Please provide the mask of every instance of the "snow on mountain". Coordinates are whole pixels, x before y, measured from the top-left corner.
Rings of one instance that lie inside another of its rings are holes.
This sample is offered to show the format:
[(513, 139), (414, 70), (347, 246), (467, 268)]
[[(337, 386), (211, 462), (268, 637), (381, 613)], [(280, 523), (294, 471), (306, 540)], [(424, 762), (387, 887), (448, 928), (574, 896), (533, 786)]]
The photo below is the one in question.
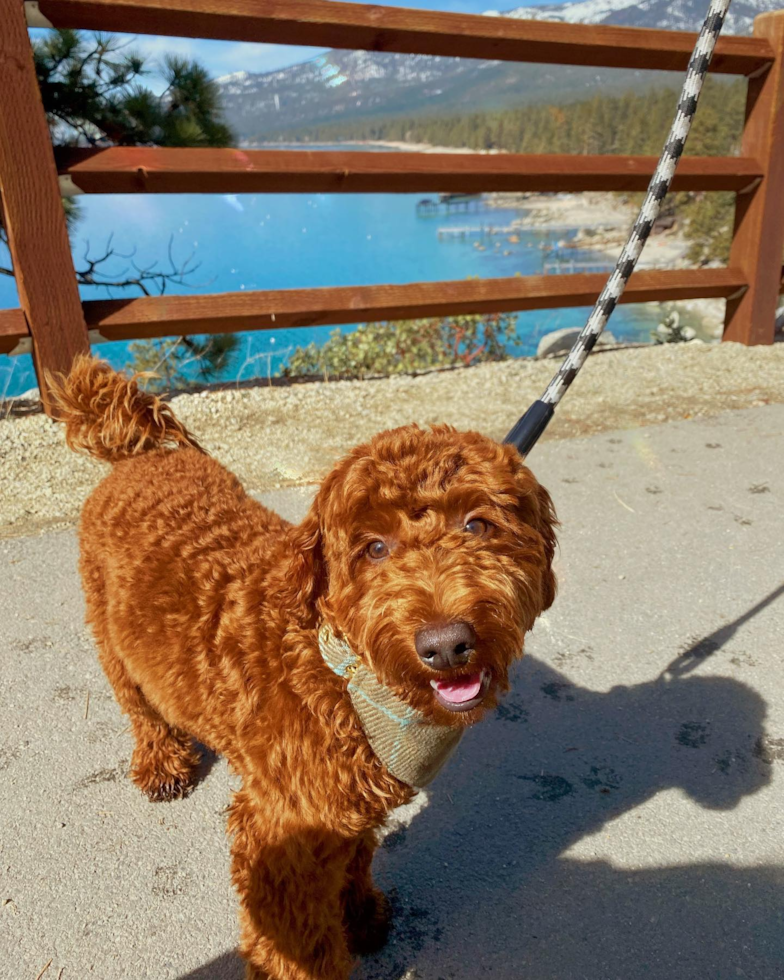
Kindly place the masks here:
[[(573, 3), (553, 4), (535, 7), (522, 6), (506, 12), (488, 11), (491, 15), (533, 20), (549, 20), (571, 23), (600, 24), (696, 31), (701, 24), (707, 11), (707, 0), (644, 0), (640, 3), (633, 3), (626, 0), (577, 0)], [(734, 0), (730, 8), (724, 31), (733, 34), (750, 34), (754, 17), (763, 12), (781, 9), (781, 0)]]
[(619, 11), (637, 5), (626, 0), (581, 0), (579, 2), (531, 7), (524, 6), (503, 12), (492, 10), (485, 13), (490, 16), (504, 16), (522, 19), (537, 20), (550, 20), (574, 23), (584, 23), (597, 24), (605, 22), (606, 18)]

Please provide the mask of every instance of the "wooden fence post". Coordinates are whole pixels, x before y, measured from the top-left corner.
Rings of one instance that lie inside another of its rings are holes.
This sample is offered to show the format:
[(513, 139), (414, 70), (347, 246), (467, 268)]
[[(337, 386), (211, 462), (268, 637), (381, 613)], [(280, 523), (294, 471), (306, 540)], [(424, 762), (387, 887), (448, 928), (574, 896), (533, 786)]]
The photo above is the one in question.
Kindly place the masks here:
[(767, 39), (775, 51), (775, 60), (769, 70), (759, 77), (749, 79), (746, 112), (746, 120), (741, 151), (743, 156), (754, 158), (762, 165), (764, 176), (759, 184), (749, 192), (737, 196), (730, 266), (745, 271), (749, 286), (742, 296), (727, 301), (723, 339), (749, 345), (773, 343), (775, 312), (781, 287), (782, 257), (784, 250), (784, 10), (759, 15), (754, 22), (754, 37)]
[(75, 355), (89, 351), (89, 340), (77, 286), (49, 131), (37, 83), (23, 5), (19, 0), (0, 0), (0, 177), (0, 189), (4, 219), (20, 301), (33, 339), (33, 355), (43, 405), (48, 414), (52, 414), (52, 407), (44, 379), (43, 370), (68, 371)]

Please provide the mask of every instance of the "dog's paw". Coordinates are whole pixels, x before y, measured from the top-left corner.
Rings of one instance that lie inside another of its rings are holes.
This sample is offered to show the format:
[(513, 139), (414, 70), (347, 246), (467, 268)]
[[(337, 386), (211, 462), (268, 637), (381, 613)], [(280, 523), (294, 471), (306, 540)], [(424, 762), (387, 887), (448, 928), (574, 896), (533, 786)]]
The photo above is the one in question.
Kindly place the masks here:
[(152, 802), (166, 802), (185, 798), (195, 785), (200, 756), (189, 744), (173, 739), (166, 739), (141, 748), (137, 747), (133, 755), (130, 775), (133, 782)]
[(354, 908), (349, 915), (347, 926), (350, 951), (356, 955), (366, 955), (379, 951), (386, 943), (389, 933), (392, 916), (392, 907), (385, 894), (375, 888), (372, 892), (368, 893), (358, 907)]
[(150, 779), (142, 781), (134, 777), (134, 781), (151, 802), (169, 802), (187, 797), (193, 788), (194, 783), (193, 778), (190, 774), (185, 776), (167, 777), (163, 782), (158, 779)]

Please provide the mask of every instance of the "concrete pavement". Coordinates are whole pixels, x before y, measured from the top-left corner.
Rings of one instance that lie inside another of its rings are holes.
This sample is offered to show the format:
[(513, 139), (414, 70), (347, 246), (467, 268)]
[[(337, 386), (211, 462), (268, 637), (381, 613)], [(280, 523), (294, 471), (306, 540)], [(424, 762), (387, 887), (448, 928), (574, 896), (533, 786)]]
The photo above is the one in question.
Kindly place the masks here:
[[(465, 737), (457, 756), (410, 813), (399, 818), (377, 858), (377, 876), (398, 910), (388, 948), (356, 969), (357, 980), (475, 980), (484, 976), (505, 980), (779, 980), (784, 974), (784, 684), (780, 663), (784, 634), (784, 406), (773, 405), (720, 416), (543, 445), (532, 454), (531, 465), (551, 491), (561, 517), (560, 596), (531, 636), (512, 691), (496, 715)], [(2, 632), (0, 721), (0, 978), (34, 980), (51, 959), (43, 980), (150, 978), (154, 980), (241, 980), (223, 813), (231, 791), (223, 761), (208, 759), (202, 783), (187, 801), (152, 806), (124, 777), (131, 750), (130, 734), (100, 670), (83, 619), (73, 531), (0, 542)], [(309, 492), (296, 490), (264, 498), (291, 518), (300, 517)]]

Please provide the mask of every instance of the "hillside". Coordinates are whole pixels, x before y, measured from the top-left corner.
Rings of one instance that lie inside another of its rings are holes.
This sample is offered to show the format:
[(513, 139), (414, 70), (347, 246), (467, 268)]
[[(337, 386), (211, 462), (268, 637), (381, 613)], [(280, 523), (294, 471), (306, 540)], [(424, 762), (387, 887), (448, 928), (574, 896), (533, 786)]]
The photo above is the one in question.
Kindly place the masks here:
[(281, 71), (260, 75), (242, 71), (219, 79), (227, 122), (243, 144), (260, 143), (309, 126), (415, 114), (451, 114), (546, 102), (552, 104), (568, 102), (598, 90), (614, 94), (641, 90), (652, 83), (675, 85), (673, 73), (646, 73), (615, 69), (606, 71), (568, 66), (548, 66), (367, 52), (331, 51), (326, 55)]
[[(291, 132), (293, 138), (324, 143), (379, 141), (402, 142), (479, 150), (500, 150), (513, 153), (640, 154), (657, 155), (671, 123), (679, 92), (673, 87), (662, 87), (639, 94), (627, 92), (622, 95), (595, 94), (556, 106), (549, 104), (458, 114), (427, 114), (327, 122)], [(743, 125), (746, 86), (742, 79), (729, 82), (708, 78), (687, 149), (687, 153), (701, 155), (729, 155), (736, 151)]]
[[(269, 73), (238, 72), (218, 79), (227, 121), (244, 145), (285, 138), (286, 133), (313, 125), (408, 115), (453, 115), (536, 103), (563, 104), (597, 92), (616, 94), (677, 84), (678, 74), (509, 63), (505, 62), (334, 50), (297, 65)], [(575, 3), (549, 5), (535, 8), (520, 7), (502, 14), (492, 10), (486, 15), (585, 23), (696, 30), (705, 14), (705, 0), (678, 0), (674, 3), (645, 0), (641, 3), (629, 3), (624, 0), (583, 0)], [(732, 6), (726, 30), (733, 33), (748, 33), (756, 14), (781, 7), (778, 0), (736, 1)]]

